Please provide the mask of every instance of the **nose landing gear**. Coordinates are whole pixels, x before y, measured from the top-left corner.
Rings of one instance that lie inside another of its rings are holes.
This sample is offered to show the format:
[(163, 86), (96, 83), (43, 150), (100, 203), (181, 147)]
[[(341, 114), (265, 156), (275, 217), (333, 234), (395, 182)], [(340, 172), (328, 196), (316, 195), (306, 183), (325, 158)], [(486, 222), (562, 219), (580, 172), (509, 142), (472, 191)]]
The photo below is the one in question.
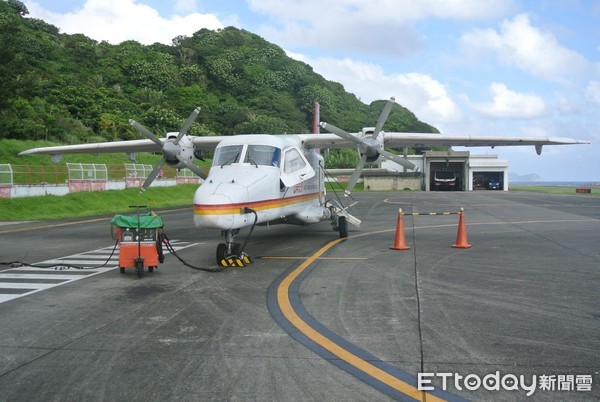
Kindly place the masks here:
[(227, 267), (244, 267), (252, 263), (252, 259), (243, 251), (241, 244), (234, 241), (239, 230), (229, 230), (224, 233), (227, 242), (218, 244), (216, 252), (216, 258), (218, 266)]
[(252, 260), (244, 251), (247, 242), (251, 235), (258, 220), (258, 215), (252, 208), (245, 207), (244, 212), (254, 214), (255, 218), (247, 237), (242, 245), (235, 242), (235, 238), (239, 233), (239, 229), (222, 230), (222, 235), (226, 237), (226, 242), (218, 244), (216, 252), (216, 256), (217, 264), (223, 267), (243, 267), (252, 263)]

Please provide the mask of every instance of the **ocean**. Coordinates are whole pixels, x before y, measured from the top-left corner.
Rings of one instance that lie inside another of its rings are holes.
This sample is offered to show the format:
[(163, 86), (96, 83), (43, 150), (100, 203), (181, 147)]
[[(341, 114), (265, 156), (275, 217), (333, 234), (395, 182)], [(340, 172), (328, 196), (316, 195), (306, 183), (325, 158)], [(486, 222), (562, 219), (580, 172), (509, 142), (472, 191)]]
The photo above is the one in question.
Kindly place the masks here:
[(511, 184), (519, 185), (542, 186), (551, 186), (572, 187), (600, 187), (600, 181), (586, 182), (581, 182), (559, 181), (510, 181)]

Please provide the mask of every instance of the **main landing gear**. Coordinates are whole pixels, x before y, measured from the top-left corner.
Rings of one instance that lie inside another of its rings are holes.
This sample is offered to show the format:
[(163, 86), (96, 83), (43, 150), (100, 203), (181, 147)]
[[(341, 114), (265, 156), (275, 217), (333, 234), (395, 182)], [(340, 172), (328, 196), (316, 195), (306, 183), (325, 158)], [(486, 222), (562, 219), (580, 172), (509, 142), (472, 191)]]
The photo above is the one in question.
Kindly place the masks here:
[(348, 236), (348, 224), (347, 220), (345, 216), (341, 216), (337, 217), (337, 223), (335, 223), (335, 217), (332, 223), (334, 230), (338, 231), (339, 233), (340, 238), (347, 238)]
[(332, 200), (330, 200), (325, 203), (325, 206), (329, 209), (332, 228), (339, 233), (340, 238), (347, 238), (349, 233), (348, 228), (348, 222), (355, 226), (360, 226), (361, 222), (359, 219), (351, 215), (347, 211), (347, 207), (343, 207), (339, 204)]

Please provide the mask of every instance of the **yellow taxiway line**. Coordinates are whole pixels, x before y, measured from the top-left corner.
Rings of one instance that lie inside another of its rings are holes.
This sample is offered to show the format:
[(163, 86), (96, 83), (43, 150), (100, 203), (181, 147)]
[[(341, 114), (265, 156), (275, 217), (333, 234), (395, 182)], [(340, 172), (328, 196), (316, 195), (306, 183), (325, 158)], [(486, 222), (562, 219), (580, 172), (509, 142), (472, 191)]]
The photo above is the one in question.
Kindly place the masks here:
[[(255, 257), (259, 259), (280, 260), (306, 260), (311, 257), (306, 257), (296, 256), (298, 257), (290, 256), (260, 256), (262, 257)], [(348, 261), (361, 261), (368, 260), (368, 258), (360, 257), (321, 257), (316, 260), (328, 260), (333, 261), (337, 260)]]
[(282, 280), (277, 289), (277, 301), (280, 309), (285, 318), (295, 327), (311, 340), (331, 353), (351, 365), (383, 383), (394, 389), (404, 394), (420, 401), (444, 401), (434, 395), (428, 394), (401, 380), (338, 345), (306, 323), (296, 312), (293, 307), (289, 297), (290, 286), (299, 275), (318, 259), (327, 251), (345, 239), (340, 238), (330, 242), (319, 250), (309, 257), (301, 264)]

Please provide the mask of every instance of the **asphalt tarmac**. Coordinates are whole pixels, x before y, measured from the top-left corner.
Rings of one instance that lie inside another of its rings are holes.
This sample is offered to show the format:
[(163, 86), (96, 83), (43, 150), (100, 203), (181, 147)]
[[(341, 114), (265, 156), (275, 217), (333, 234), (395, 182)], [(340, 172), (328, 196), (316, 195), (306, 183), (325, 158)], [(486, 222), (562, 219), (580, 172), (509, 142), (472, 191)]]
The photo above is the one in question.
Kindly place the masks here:
[[(109, 258), (114, 245), (108, 217), (46, 222), (0, 223), (0, 262), (87, 264), (92, 270), (12, 268), (0, 265), (0, 401), (163, 400), (420, 400), (600, 400), (600, 198), (583, 195), (565, 196), (481, 191), (469, 193), (427, 193), (421, 192), (357, 193), (352, 213), (363, 221), (361, 228), (350, 228), (350, 237), (342, 242), (327, 222), (304, 227), (282, 225), (256, 228), (246, 247), (254, 264), (215, 273), (192, 270), (169, 254), (157, 270), (139, 279), (131, 268), (120, 274), (114, 255), (105, 267), (93, 268)], [(219, 233), (194, 229), (191, 207), (161, 211), (167, 234), (184, 260), (196, 266), (213, 267)], [(458, 215), (403, 216), (408, 251), (389, 250), (394, 243), (398, 208), (406, 213), (455, 212), (464, 207), (469, 249), (452, 248), (457, 236)]]

